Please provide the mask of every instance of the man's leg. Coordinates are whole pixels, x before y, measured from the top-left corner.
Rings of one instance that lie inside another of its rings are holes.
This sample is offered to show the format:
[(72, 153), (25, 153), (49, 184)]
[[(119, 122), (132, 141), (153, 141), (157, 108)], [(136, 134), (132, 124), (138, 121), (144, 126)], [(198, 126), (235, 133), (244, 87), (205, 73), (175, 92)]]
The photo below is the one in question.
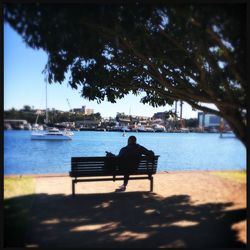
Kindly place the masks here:
[(128, 174), (124, 174), (124, 180), (123, 185), (119, 186), (119, 188), (115, 190), (118, 191), (125, 191), (126, 189), (126, 187), (128, 183), (129, 179), (129, 175)]
[(124, 177), (124, 184), (122, 184), (126, 187), (128, 183), (129, 179), (129, 175), (127, 174), (125, 174)]

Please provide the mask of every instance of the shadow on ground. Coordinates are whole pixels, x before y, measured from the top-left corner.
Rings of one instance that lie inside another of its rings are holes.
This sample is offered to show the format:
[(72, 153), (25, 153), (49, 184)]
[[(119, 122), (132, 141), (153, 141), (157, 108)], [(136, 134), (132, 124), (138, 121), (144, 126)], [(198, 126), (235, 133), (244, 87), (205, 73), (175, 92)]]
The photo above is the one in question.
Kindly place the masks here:
[[(14, 201), (22, 202), (22, 200), (33, 199), (33, 203), (30, 211), (28, 215), (27, 231), (22, 241), (23, 246), (56, 247), (176, 247), (246, 247), (246, 245), (238, 240), (237, 232), (231, 228), (233, 224), (246, 219), (246, 209), (230, 210), (232, 203), (210, 203), (199, 205), (193, 205), (188, 195), (181, 195), (168, 197), (164, 198), (153, 193), (143, 192), (127, 192), (125, 193), (85, 194), (73, 196), (39, 194), (14, 198), (7, 200), (9, 205)], [(10, 231), (6, 229), (7, 221), (5, 221), (5, 231), (4, 238), (6, 247), (15, 245), (15, 242), (11, 242)], [(15, 214), (7, 214), (6, 219), (15, 216)], [(5, 209), (5, 215), (11, 210)]]

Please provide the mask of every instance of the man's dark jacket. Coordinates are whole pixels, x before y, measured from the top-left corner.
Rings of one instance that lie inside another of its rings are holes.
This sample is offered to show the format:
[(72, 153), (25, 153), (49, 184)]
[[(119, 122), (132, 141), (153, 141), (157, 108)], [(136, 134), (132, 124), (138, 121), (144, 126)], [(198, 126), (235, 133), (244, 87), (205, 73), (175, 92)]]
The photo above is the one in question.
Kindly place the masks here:
[(138, 165), (139, 165), (140, 157), (143, 155), (145, 155), (151, 158), (151, 160), (154, 156), (154, 152), (150, 150), (149, 150), (142, 146), (138, 144), (130, 144), (121, 149), (118, 156), (119, 158), (120, 165), (120, 169), (126, 174), (126, 173), (130, 173), (137, 169)]

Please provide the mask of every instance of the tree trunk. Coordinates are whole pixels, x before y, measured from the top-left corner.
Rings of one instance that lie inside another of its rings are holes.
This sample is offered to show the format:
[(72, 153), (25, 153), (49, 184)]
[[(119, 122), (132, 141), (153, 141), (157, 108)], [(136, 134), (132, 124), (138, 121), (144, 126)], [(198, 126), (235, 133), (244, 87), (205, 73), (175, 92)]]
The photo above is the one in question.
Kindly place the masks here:
[(233, 110), (229, 110), (221, 109), (222, 117), (223, 118), (226, 120), (233, 131), (238, 139), (247, 147), (247, 126), (242, 117), (239, 111)]

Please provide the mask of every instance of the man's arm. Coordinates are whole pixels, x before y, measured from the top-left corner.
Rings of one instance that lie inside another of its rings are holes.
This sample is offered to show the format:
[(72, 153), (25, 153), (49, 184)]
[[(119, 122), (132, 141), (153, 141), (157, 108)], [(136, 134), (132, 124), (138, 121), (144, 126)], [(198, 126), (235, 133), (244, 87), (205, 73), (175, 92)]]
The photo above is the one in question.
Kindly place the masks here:
[(119, 153), (118, 156), (123, 156), (125, 153), (125, 148), (124, 147), (122, 148), (121, 149)]
[(140, 149), (141, 153), (147, 156), (152, 157), (154, 156), (154, 152), (151, 150), (149, 150), (144, 147), (140, 145)]

